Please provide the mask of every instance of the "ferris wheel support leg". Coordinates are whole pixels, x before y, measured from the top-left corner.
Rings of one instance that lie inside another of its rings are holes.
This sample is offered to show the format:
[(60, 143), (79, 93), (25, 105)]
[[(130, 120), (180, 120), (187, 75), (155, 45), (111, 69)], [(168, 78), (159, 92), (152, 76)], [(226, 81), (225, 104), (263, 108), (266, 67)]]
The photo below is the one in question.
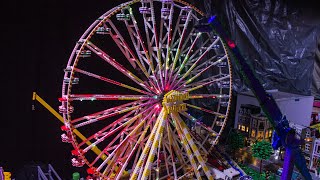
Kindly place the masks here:
[(187, 141), (187, 142), (191, 148), (198, 161), (202, 167), (203, 170), (209, 180), (213, 180), (213, 176), (210, 171), (202, 157), (199, 150), (196, 145), (191, 136), (187, 128), (187, 127), (184, 122), (181, 118), (177, 113), (173, 113), (173, 115), (177, 121), (176, 121), (182, 132), (185, 137), (186, 137)]
[[(64, 120), (62, 116), (56, 111), (47, 103), (35, 92), (33, 92), (33, 95), (32, 100), (37, 101), (43, 106), (52, 114), (62, 123), (64, 123)], [(75, 130), (74, 128), (73, 133), (82, 140), (85, 141), (87, 138), (81, 133), (76, 129)], [(95, 146), (90, 149), (97, 155), (99, 155), (101, 152), (101, 150)], [(104, 155), (100, 157), (102, 158), (100, 159), (105, 160), (107, 158), (106, 155)], [(92, 143), (89, 141), (87, 141), (86, 144), (90, 146)]]
[[(159, 117), (157, 121), (159, 121), (159, 125), (158, 125), (154, 140), (153, 141), (149, 154), (141, 179), (143, 180), (148, 179), (149, 174), (150, 176), (151, 168), (152, 164), (154, 160), (154, 157), (158, 148), (160, 148), (159, 145), (160, 143), (161, 145), (161, 141), (160, 141), (163, 134), (163, 133), (165, 122), (167, 118), (167, 114), (163, 108), (162, 112), (164, 113), (160, 113)], [(160, 170), (158, 169), (157, 169), (158, 171)]]
[[(163, 133), (162, 133), (161, 132), (160, 138), (158, 143), (157, 154), (158, 159), (157, 162), (156, 177), (156, 179), (159, 179), (160, 177), (160, 165), (161, 161), (159, 159), (161, 148), (163, 136)], [(166, 124), (162, 125), (165, 126), (165, 125)], [(166, 161), (165, 163), (167, 163)], [(162, 131), (163, 132), (163, 129)]]
[[(37, 101), (43, 106), (59, 120), (60, 120), (61, 123), (64, 123), (64, 120), (62, 116), (57, 112), (47, 103), (35, 92), (33, 92), (33, 95), (32, 100)], [(74, 128), (73, 133), (82, 140), (85, 141), (87, 138), (81, 133), (76, 129), (75, 130)], [(97, 147), (95, 146), (90, 149), (97, 155), (99, 155), (103, 152)], [(106, 160), (107, 158), (107, 157), (104, 153), (103, 155), (99, 157), (103, 160)], [(89, 147), (92, 143), (90, 141), (86, 141), (86, 143)], [(122, 172), (125, 173), (129, 173), (126, 171)]]
[(192, 152), (189, 146), (187, 140), (186, 142), (186, 137), (184, 136), (182, 131), (183, 131), (179, 126), (177, 121), (179, 121), (173, 113), (171, 113), (171, 116), (174, 121), (176, 125), (176, 127), (178, 134), (183, 146), (187, 153), (187, 155), (189, 159), (193, 169), (193, 171), (195, 174), (197, 178), (197, 179), (201, 180), (202, 179), (198, 170), (198, 168)]

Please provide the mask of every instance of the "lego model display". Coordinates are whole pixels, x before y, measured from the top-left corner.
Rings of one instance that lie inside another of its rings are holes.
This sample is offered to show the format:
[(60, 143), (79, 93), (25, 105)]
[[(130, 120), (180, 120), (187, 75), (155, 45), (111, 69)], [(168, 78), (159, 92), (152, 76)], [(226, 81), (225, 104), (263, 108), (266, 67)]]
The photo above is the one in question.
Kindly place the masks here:
[[(312, 107), (314, 99), (314, 96), (306, 96), (279, 91), (275, 89), (276, 90), (268, 90), (268, 94), (274, 98), (276, 103), (279, 107), (283, 115), (285, 115), (288, 120), (292, 123), (299, 124), (307, 127), (311, 125), (310, 115), (312, 111)], [(237, 128), (240, 119), (240, 115), (243, 114), (258, 115), (259, 113), (265, 116), (262, 110), (258, 100), (252, 92), (248, 90), (248, 92), (239, 93), (237, 97), (237, 101), (235, 118), (236, 122), (234, 127)]]
[[(217, 143), (226, 123), (231, 99), (231, 69), (227, 50), (220, 37), (212, 32), (194, 28), (200, 19), (204, 17), (203, 13), (191, 5), (180, 0), (132, 0), (111, 9), (95, 21), (80, 38), (71, 55), (66, 68), (62, 88), (61, 105), (58, 109), (63, 116), (65, 125), (61, 129), (66, 132), (61, 136), (63, 142), (71, 143), (74, 148), (72, 162), (74, 166), (80, 167), (86, 164), (90, 167), (86, 170), (93, 177), (110, 178), (119, 179), (125, 177), (132, 179), (165, 179), (202, 178), (213, 179), (220, 168), (229, 179), (240, 174), (229, 165), (219, 165), (212, 159), (210, 160), (212, 148)], [(84, 136), (77, 137), (74, 130), (80, 131)], [(207, 164), (208, 158), (213, 165)]]

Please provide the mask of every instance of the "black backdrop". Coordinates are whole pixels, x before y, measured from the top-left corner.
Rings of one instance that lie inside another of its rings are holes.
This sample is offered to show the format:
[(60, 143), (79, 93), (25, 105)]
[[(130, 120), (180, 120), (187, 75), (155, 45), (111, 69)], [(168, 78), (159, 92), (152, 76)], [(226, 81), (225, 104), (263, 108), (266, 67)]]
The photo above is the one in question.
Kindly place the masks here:
[[(32, 92), (35, 91), (48, 103), (54, 108), (57, 109), (59, 105), (58, 99), (61, 95), (61, 85), (63, 78), (63, 71), (74, 46), (78, 39), (94, 20), (111, 8), (123, 2), (119, 0), (95, 0), (87, 1), (83, 0), (73, 1), (59, 1), (55, 0), (47, 1), (38, 1), (1, 1), (1, 32), (2, 36), (1, 69), (1, 79), (2, 99), (0, 125), (0, 166), (3, 166), (5, 170), (18, 174), (25, 165), (29, 165), (41, 163), (51, 163), (60, 174), (65, 177), (71, 178), (71, 173), (80, 169), (71, 167), (71, 148), (69, 144), (62, 143), (60, 137), (61, 133), (60, 129), (61, 123), (43, 107), (37, 102), (32, 102)], [(33, 105), (36, 110), (31, 110)]]

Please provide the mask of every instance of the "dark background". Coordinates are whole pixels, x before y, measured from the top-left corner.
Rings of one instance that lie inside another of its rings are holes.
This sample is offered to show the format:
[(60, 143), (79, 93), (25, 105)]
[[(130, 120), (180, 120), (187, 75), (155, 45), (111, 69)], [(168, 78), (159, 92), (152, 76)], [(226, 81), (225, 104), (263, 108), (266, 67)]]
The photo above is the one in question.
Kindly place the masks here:
[[(32, 92), (34, 91), (56, 110), (60, 104), (57, 99), (61, 96), (61, 87), (64, 73), (63, 71), (74, 46), (77, 41), (84, 32), (97, 18), (108, 10), (124, 1), (115, 0), (65, 1), (37, 1), (1, 1), (1, 13), (2, 17), (1, 24), (3, 53), (1, 51), (1, 78), (2, 100), (0, 126), (0, 165), (7, 171), (14, 172), (13, 177), (23, 170), (24, 165), (43, 163), (51, 163), (61, 176), (71, 178), (72, 173), (80, 169), (73, 168), (71, 164), (71, 145), (61, 142), (60, 136), (62, 133), (60, 129), (61, 123), (48, 111), (41, 104), (32, 101)], [(36, 110), (31, 110), (33, 105)]]
[[(61, 96), (61, 85), (63, 78), (63, 71), (74, 46), (78, 39), (89, 26), (95, 20), (102, 14), (108, 10), (124, 1), (122, 0), (71, 0), (59, 1), (55, 0), (47, 1), (24, 1), (20, 2), (16, 1), (1, 1), (1, 48), (1, 97), (2, 103), (1, 107), (0, 128), (0, 166), (3, 166), (5, 170), (13, 172), (15, 176), (22, 169), (24, 165), (42, 163), (46, 164), (51, 163), (61, 176), (70, 179), (72, 172), (80, 170), (71, 166), (71, 146), (61, 142), (60, 136), (62, 132), (60, 129), (61, 123), (48, 111), (37, 102), (32, 102), (32, 92), (35, 91), (49, 104), (56, 110), (60, 104), (57, 99)], [(320, 6), (317, 2), (311, 5), (305, 1), (300, 1), (294, 5), (298, 7), (304, 6), (310, 14), (308, 18), (312, 20), (313, 16), (312, 12), (316, 12)]]

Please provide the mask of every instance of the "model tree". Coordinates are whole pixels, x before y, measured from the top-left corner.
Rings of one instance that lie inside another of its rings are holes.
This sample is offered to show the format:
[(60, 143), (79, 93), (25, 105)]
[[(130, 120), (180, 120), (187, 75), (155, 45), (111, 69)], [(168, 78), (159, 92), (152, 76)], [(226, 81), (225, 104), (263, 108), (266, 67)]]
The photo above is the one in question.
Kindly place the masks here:
[(229, 146), (230, 148), (233, 153), (239, 149), (239, 148), (243, 148), (244, 146), (244, 138), (242, 134), (238, 132), (234, 131), (231, 131), (229, 135), (229, 142), (228, 140)]
[(263, 139), (262, 141), (255, 143), (252, 148), (253, 156), (259, 159), (260, 159), (260, 175), (261, 173), (262, 165), (262, 161), (265, 160), (269, 159), (271, 155), (273, 152), (273, 151), (272, 147), (270, 143), (264, 140)]

